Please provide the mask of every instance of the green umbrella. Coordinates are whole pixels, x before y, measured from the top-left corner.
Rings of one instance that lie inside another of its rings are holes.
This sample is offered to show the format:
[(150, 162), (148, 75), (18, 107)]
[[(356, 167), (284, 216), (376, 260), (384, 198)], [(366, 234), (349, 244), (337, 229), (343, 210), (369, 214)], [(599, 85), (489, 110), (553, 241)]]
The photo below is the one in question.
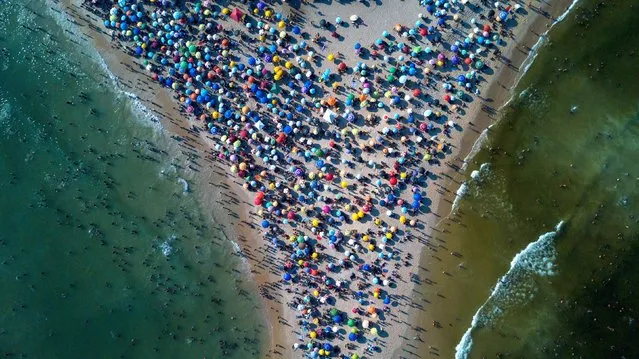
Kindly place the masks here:
[(392, 74), (393, 74), (397, 71), (396, 67), (392, 66), (389, 68), (389, 72)]
[(395, 77), (391, 74), (389, 74), (386, 79), (387, 79), (388, 82), (391, 82), (395, 80)]
[(189, 49), (189, 52), (193, 53), (197, 52), (197, 47), (194, 45), (190, 45), (188, 49)]
[(354, 320), (352, 319), (348, 319), (347, 324), (350, 327), (354, 327), (356, 325)]
[(330, 310), (330, 315), (333, 316), (337, 315), (340, 312), (335, 308), (334, 308)]

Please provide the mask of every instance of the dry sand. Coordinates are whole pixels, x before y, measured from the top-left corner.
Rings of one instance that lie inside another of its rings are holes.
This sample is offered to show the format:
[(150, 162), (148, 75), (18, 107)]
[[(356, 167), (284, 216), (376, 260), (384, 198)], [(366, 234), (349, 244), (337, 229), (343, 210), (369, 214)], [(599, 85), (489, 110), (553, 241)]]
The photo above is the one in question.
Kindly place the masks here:
[[(239, 180), (227, 176), (229, 165), (211, 157), (212, 140), (205, 132), (194, 130), (193, 125), (178, 109), (171, 93), (154, 82), (143, 72), (134, 58), (123, 55), (111, 45), (108, 35), (102, 31), (102, 20), (84, 10), (76, 0), (64, 0), (61, 4), (82, 32), (99, 50), (111, 71), (128, 91), (138, 94), (145, 105), (158, 116), (167, 131), (181, 140), (180, 145), (192, 158), (193, 174), (202, 180), (203, 202), (213, 207), (224, 206), (226, 211), (211, 210), (211, 215), (216, 215), (215, 222), (222, 225), (229, 238), (240, 244), (242, 256), (248, 259), (250, 271), (263, 296), (267, 322), (271, 336), (269, 348), (265, 348), (265, 358), (287, 358), (302, 357), (301, 353), (292, 350), (292, 343), (308, 341), (307, 336), (299, 332), (297, 312), (287, 306), (293, 295), (285, 290), (291, 285), (281, 283), (279, 266), (284, 259), (262, 236), (261, 229), (256, 226), (261, 218), (255, 210), (248, 193), (242, 189)], [(418, 273), (418, 257), (426, 245), (426, 253), (433, 248), (433, 227), (449, 214), (451, 201), (459, 184), (458, 172), (477, 137), (495, 118), (495, 110), (509, 98), (511, 89), (518, 75), (518, 67), (550, 20), (526, 8), (528, 15), (518, 14), (517, 19), (520, 23), (508, 39), (508, 47), (502, 50), (503, 59), (491, 59), (487, 64), (496, 71), (480, 86), (483, 100), (476, 99), (457, 114), (448, 115), (465, 130), (455, 131), (446, 140), (452, 150), (441, 167), (428, 168), (437, 179), (428, 183), (426, 196), (431, 201), (430, 212), (418, 217), (419, 226), (411, 229), (413, 238), (398, 245), (398, 255), (405, 259), (411, 253), (413, 258), (397, 268), (396, 288), (391, 291), (393, 299), (397, 304), (379, 324), (385, 334), (377, 342), (383, 351), (372, 357), (388, 358), (413, 357), (408, 353), (426, 350), (407, 347), (417, 335), (411, 329), (417, 313), (430, 309), (412, 292), (417, 280), (411, 280), (413, 273)], [(386, 30), (391, 31), (396, 23), (411, 25), (417, 20), (417, 14), (426, 12), (416, 1), (372, 1), (367, 5), (354, 1), (330, 1), (324, 2), (317, 1), (312, 4), (283, 5), (282, 12), (298, 20), (311, 35), (321, 31), (314, 28), (322, 17), (332, 22), (338, 16), (346, 20), (353, 14), (359, 15), (364, 23), (358, 27), (339, 28), (338, 32), (344, 41), (335, 41), (326, 30), (320, 32), (328, 41), (325, 49), (316, 51), (319, 57), (341, 53), (345, 62), (352, 66), (358, 61), (353, 50), (353, 43), (358, 42), (367, 47)], [(459, 339), (447, 338), (443, 330), (440, 336), (428, 334), (428, 338), (416, 338), (441, 346)], [(459, 39), (463, 37), (455, 34), (455, 26), (460, 27), (474, 15), (465, 12), (462, 22), (448, 29), (443, 39)], [(445, 261), (440, 264), (428, 262), (430, 272), (439, 273), (455, 263)], [(351, 299), (338, 301), (337, 307), (348, 313), (358, 303)], [(564, 2), (559, 2), (551, 8), (546, 5), (542, 6), (555, 16), (568, 6)], [(389, 218), (382, 212), (381, 217), (390, 225), (401, 227), (397, 218)], [(366, 176), (372, 174), (366, 166), (360, 166), (352, 171)], [(371, 221), (347, 226), (362, 231)], [(428, 89), (432, 97), (441, 98), (442, 90)], [(369, 262), (375, 255), (363, 252), (359, 254)], [(338, 280), (347, 280), (348, 272), (336, 276)], [(327, 249), (322, 253), (338, 256), (342, 255)], [(342, 81), (342, 85), (348, 85), (350, 78)], [(459, 29), (464, 35), (470, 29)], [(372, 132), (386, 125), (382, 123)]]

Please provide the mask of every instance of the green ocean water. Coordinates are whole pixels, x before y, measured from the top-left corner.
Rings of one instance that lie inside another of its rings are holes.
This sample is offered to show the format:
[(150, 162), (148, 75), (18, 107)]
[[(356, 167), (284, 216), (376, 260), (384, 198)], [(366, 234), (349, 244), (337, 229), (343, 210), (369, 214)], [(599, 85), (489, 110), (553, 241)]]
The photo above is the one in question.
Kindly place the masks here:
[[(553, 28), (535, 61), (520, 83), (514, 99), (503, 111), (500, 122), (491, 128), (481, 150), (470, 162), (464, 176), (466, 192), (450, 222), (443, 224), (432, 242), (441, 246), (435, 254), (427, 253), (425, 279), (439, 270), (448, 271), (436, 284), (429, 282), (419, 289), (425, 296), (425, 308), (435, 320), (451, 316), (452, 320), (442, 319), (439, 329), (424, 321), (422, 357), (493, 358), (639, 358), (638, 296), (639, 246), (639, 81), (639, 4), (631, 0), (602, 1), (582, 0), (563, 22)], [(435, 336), (447, 338), (440, 343), (428, 343)], [(445, 268), (432, 258), (437, 257), (448, 263)], [(448, 256), (452, 251), (459, 252), (458, 257)]]
[[(230, 242), (223, 239), (216, 225), (206, 218), (198, 198), (198, 186), (184, 170), (185, 160), (172, 141), (133, 101), (118, 91), (90, 49), (73, 42), (55, 20), (55, 15), (42, 0), (0, 1), (0, 289), (0, 357), (25, 358), (256, 358), (263, 340), (264, 326), (260, 320), (259, 304)], [(191, 184), (185, 193), (182, 178)]]

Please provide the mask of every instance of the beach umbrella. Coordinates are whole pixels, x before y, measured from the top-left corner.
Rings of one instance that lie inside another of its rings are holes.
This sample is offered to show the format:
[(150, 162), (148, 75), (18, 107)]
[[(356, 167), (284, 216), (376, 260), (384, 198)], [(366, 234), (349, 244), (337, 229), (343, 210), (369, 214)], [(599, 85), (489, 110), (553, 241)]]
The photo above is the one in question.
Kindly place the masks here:
[(357, 335), (356, 333), (349, 333), (349, 337), (348, 335), (349, 340), (354, 341), (356, 341), (358, 336)]
[(291, 274), (287, 273), (284, 273), (283, 275), (283, 279), (286, 281), (290, 281), (292, 278)]
[(359, 20), (359, 19), (358, 15), (357, 15), (354, 14), (350, 16), (350, 21), (355, 22)]
[(351, 319), (348, 319), (347, 324), (348, 326), (352, 328), (353, 327), (356, 325), (355, 320)]

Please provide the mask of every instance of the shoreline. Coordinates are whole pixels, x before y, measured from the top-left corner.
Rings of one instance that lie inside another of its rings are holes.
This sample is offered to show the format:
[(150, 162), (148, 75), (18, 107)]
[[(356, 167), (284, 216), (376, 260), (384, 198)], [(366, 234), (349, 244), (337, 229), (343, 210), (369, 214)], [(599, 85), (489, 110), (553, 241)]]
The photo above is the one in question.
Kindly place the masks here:
[[(252, 223), (248, 221), (250, 200), (247, 193), (233, 188), (240, 183), (225, 175), (219, 162), (208, 154), (206, 138), (186, 127), (180, 120), (185, 118), (185, 114), (176, 108), (174, 95), (167, 89), (150, 80), (133, 57), (112, 46), (106, 33), (99, 28), (99, 19), (94, 19), (95, 15), (79, 4), (77, 0), (49, 0), (61, 7), (67, 17), (80, 32), (77, 36), (93, 45), (110, 75), (126, 96), (140, 102), (155, 120), (159, 121), (163, 130), (174, 139), (179, 141), (180, 150), (189, 157), (192, 153), (196, 158), (203, 154), (208, 155), (202, 158), (206, 163), (203, 167), (193, 162), (198, 168), (197, 172), (191, 169), (185, 170), (190, 176), (197, 180), (202, 210), (213, 218), (212, 222), (226, 239), (237, 245), (236, 255), (247, 262), (248, 267), (244, 270), (249, 277), (250, 285), (257, 291), (264, 284), (278, 279), (266, 272), (254, 268), (265, 259), (260, 257), (259, 243), (249, 240), (258, 234)], [(268, 338), (269, 346), (263, 345), (261, 357), (269, 357), (270, 350), (278, 343), (284, 341), (278, 330), (265, 330), (263, 335)], [(282, 308), (266, 310), (270, 302), (259, 298), (265, 312), (264, 323), (267, 327), (275, 328), (273, 312), (281, 312)], [(225, 211), (216, 211), (212, 208), (217, 204), (231, 206)], [(232, 191), (239, 199), (220, 190), (206, 187), (221, 187)], [(255, 257), (251, 257), (251, 253), (257, 253)], [(241, 215), (234, 218), (235, 212)], [(141, 89), (142, 84), (148, 89)], [(216, 194), (226, 198), (220, 199)], [(52, 7), (51, 11), (58, 11)]]
[[(457, 221), (453, 206), (453, 200), (457, 195), (457, 189), (463, 185), (467, 166), (473, 159), (475, 155), (483, 146), (492, 126), (498, 123), (501, 112), (513, 98), (515, 89), (534, 61), (538, 50), (537, 45), (556, 23), (560, 22), (564, 19), (559, 17), (566, 15), (579, 0), (560, 0), (550, 5), (541, 7), (528, 26), (519, 28), (516, 36), (522, 39), (513, 43), (504, 53), (504, 57), (510, 59), (500, 72), (496, 74), (488, 84), (484, 99), (475, 106), (476, 119), (467, 133), (461, 138), (459, 151), (448, 171), (443, 175), (449, 179), (442, 185), (446, 190), (441, 194), (436, 209), (441, 213), (446, 213), (438, 223), (432, 228), (435, 239), (438, 234), (448, 233), (448, 226), (455, 225)], [(417, 351), (439, 357), (442, 340), (424, 341), (421, 333), (427, 331), (423, 323), (455, 322), (453, 313), (446, 320), (440, 315), (436, 317), (422, 312), (421, 316), (416, 318), (406, 332), (404, 345), (418, 339)], [(420, 270), (433, 273), (427, 277), (428, 283), (445, 283), (449, 272), (433, 272), (433, 257), (437, 258), (442, 268), (452, 268), (456, 266), (450, 255), (448, 260), (428, 254), (429, 248), (425, 247), (420, 256)], [(434, 293), (439, 296), (448, 290), (444, 285)], [(398, 356), (399, 349), (395, 356), (402, 358), (421, 357), (425, 356)], [(548, 11), (548, 17), (542, 15), (540, 11)], [(443, 247), (444, 241), (438, 241), (438, 246)], [(415, 288), (424, 287), (423, 284), (416, 284)], [(425, 296), (425, 293), (417, 292), (419, 296)], [(458, 343), (461, 337), (453, 343)], [(453, 346), (453, 352), (457, 349)]]
[[(224, 176), (226, 169), (208, 154), (206, 159), (212, 166), (208, 172), (213, 178), (202, 179), (202, 183), (231, 190), (238, 198), (233, 198), (230, 194), (219, 191), (220, 195), (229, 197), (225, 203), (234, 203), (234, 208), (222, 214), (225, 218), (219, 223), (231, 223), (231, 231), (241, 249), (240, 255), (248, 259), (250, 275), (261, 292), (274, 299), (261, 301), (266, 312), (266, 325), (270, 327), (270, 346), (263, 350), (265, 357), (294, 357), (291, 347), (295, 339), (293, 335), (285, 335), (287, 322), (295, 321), (295, 312), (287, 309), (283, 303), (277, 303), (279, 297), (285, 301), (287, 296), (283, 293), (281, 280), (268, 265), (276, 265), (276, 258), (269, 243), (261, 239), (261, 232), (258, 228), (259, 216), (253, 212), (249, 193), (241, 189), (242, 184), (236, 177)], [(148, 109), (159, 115), (167, 132), (187, 140), (181, 146), (187, 151), (198, 154), (211, 152), (207, 138), (185, 127), (185, 123), (193, 126), (193, 122), (184, 119), (185, 115), (177, 109), (172, 95), (167, 89), (160, 86), (141, 71), (132, 78), (139, 83), (130, 85), (121, 80), (141, 66), (130, 55), (118, 52), (114, 55), (106, 34), (100, 30), (100, 22), (92, 19), (93, 24), (85, 22), (89, 35), (97, 36), (93, 40), (111, 72), (118, 78), (123, 86), (128, 86)], [(450, 143), (455, 150), (455, 158), (445, 162), (439, 175), (448, 179), (429, 186), (427, 193), (433, 204), (432, 210), (436, 220), (420, 218), (429, 228), (420, 233), (429, 238), (441, 222), (448, 219), (449, 207), (452, 203), (449, 199), (452, 192), (446, 189), (454, 184), (459, 170), (455, 169), (462, 155), (468, 153), (481, 133), (494, 121), (495, 110), (483, 111), (484, 102), (476, 99), (458, 120), (466, 130), (460, 138)], [(520, 42), (514, 41), (505, 57), (513, 57), (510, 61), (514, 68), (505, 65), (503, 70), (492, 76), (486, 84), (485, 97), (492, 99), (491, 104), (500, 103), (508, 99), (512, 89), (507, 84), (515, 84), (519, 57), (522, 61), (527, 58), (519, 46), (527, 47), (527, 42), (534, 37), (530, 32), (536, 24), (543, 25), (549, 20), (538, 14), (528, 27), (518, 26), (518, 30), (527, 34)], [(409, 253), (420, 250), (420, 263), (426, 249), (427, 241), (418, 240), (404, 243), (402, 249)], [(86, 21), (75, 10), (82, 8), (66, 0), (62, 3), (76, 22)], [(393, 320), (399, 323), (408, 323), (411, 314), (406, 311)], [(388, 343), (390, 352), (396, 353), (404, 343)], [(202, 185), (203, 199), (209, 199), (215, 191), (205, 191)], [(408, 289), (417, 285), (409, 280), (403, 282)], [(141, 82), (154, 90), (137, 88)], [(410, 276), (408, 268), (401, 273), (406, 277)], [(230, 213), (238, 213), (240, 217), (231, 217)], [(208, 171), (203, 171), (196, 177), (201, 177)], [(216, 199), (209, 200), (212, 206)]]

